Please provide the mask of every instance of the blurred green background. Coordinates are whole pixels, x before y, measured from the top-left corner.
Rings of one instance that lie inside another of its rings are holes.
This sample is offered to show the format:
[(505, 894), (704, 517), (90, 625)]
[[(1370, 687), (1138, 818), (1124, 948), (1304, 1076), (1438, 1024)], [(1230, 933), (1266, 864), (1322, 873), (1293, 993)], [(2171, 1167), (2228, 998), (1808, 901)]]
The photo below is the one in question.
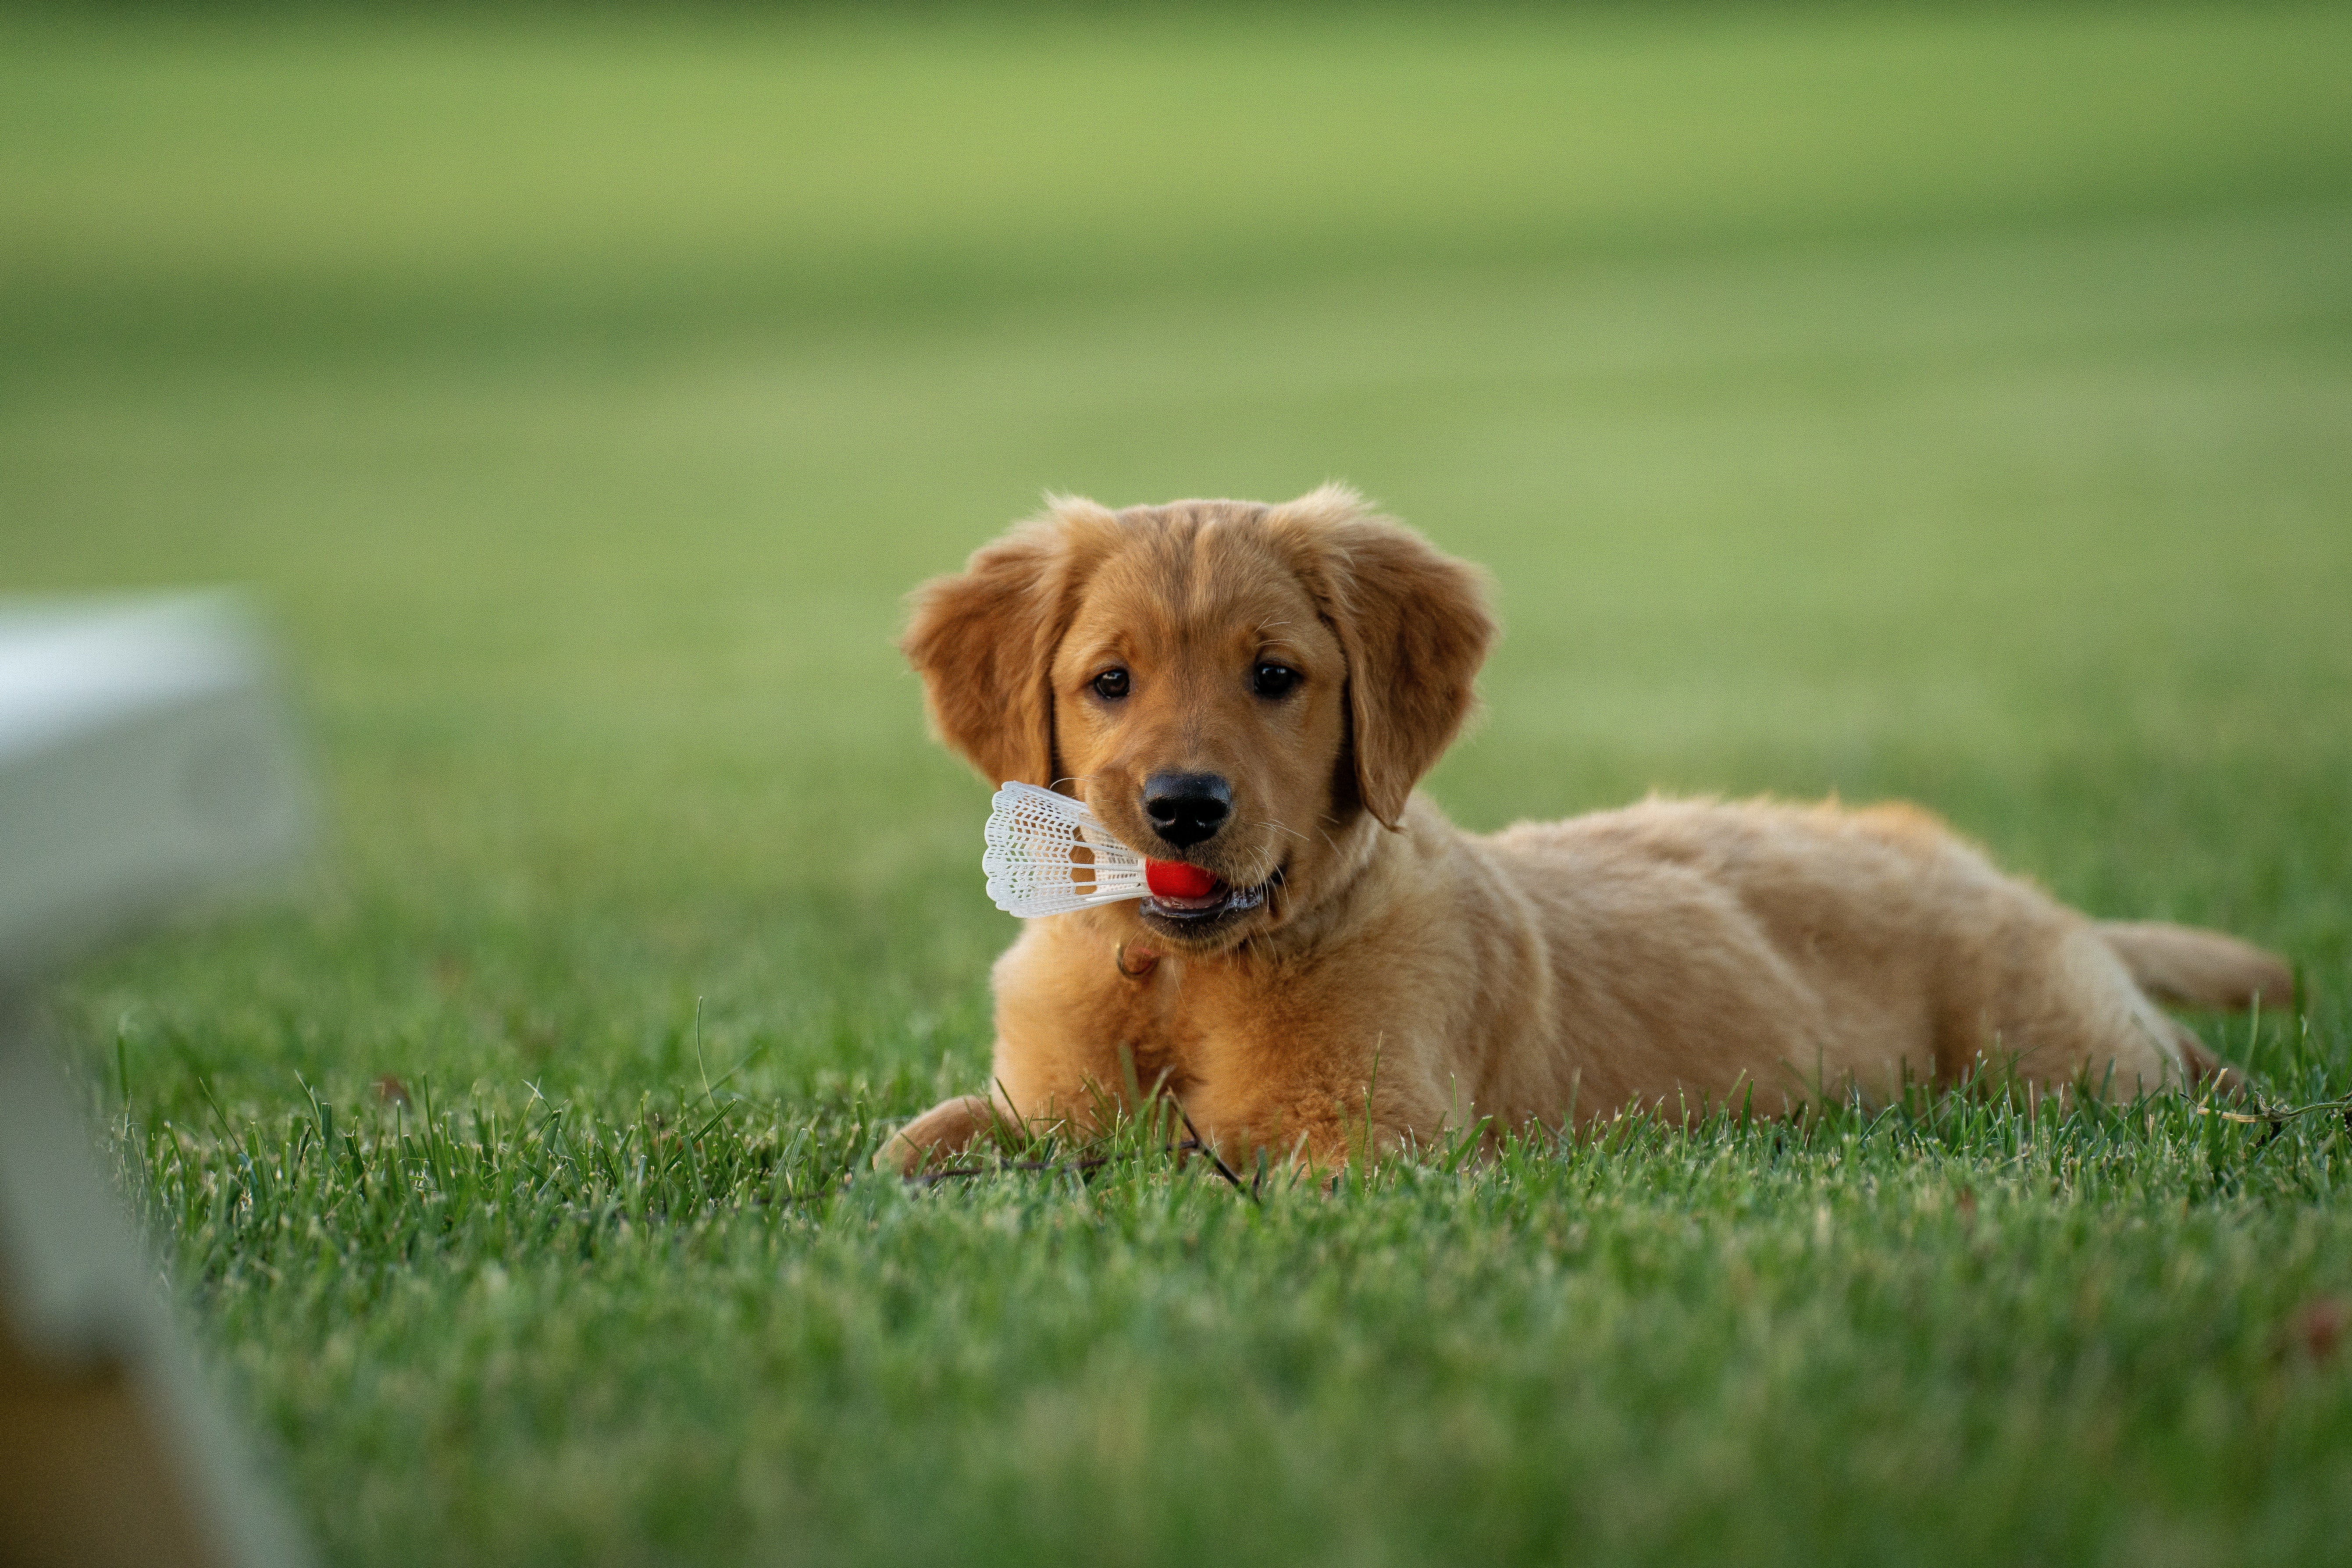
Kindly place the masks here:
[[(76, 1048), (157, 1113), (192, 1118), (199, 1079), (236, 1115), (282, 1115), (310, 1086), (353, 1103), (383, 1074), (510, 1101), (536, 1088), (611, 1106), (693, 1085), (700, 1049), (782, 1113), (853, 1100), (895, 1113), (982, 1079), (988, 962), (1013, 932), (980, 890), (984, 787), (923, 738), (919, 692), (891, 647), (904, 595), (1058, 489), (1122, 504), (1209, 493), (1282, 499), (1337, 476), (1496, 574), (1508, 633), (1484, 681), (1488, 716), (1430, 785), (1469, 827), (1614, 805), (1649, 789), (1916, 797), (2095, 912), (2220, 923), (2294, 953), (2340, 1051), (2352, 928), (2352, 10), (2308, 6), (1848, 6), (908, 11), (16, 13), (0, 21), (0, 590), (249, 583), (276, 623), (326, 786), (331, 841), (291, 904), (144, 942), (87, 971), (57, 998)], [(306, 1348), (221, 1309), (215, 1331), (299, 1441)], [(303, 1484), (322, 1499), (350, 1452), (322, 1440)]]

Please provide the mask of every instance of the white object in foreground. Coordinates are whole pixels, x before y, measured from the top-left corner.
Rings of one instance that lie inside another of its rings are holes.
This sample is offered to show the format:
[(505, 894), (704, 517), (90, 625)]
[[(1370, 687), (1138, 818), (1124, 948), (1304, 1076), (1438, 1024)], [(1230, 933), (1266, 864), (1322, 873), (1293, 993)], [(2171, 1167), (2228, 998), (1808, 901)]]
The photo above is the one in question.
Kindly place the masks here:
[(62, 957), (95, 940), (283, 865), (307, 837), (309, 805), (265, 657), (232, 599), (206, 596), (48, 603), (0, 600), (0, 1562), (78, 1568), (299, 1568), (312, 1561), (306, 1542), (257, 1470), (253, 1454), (180, 1345), (144, 1249), (119, 1214), (78, 1108), (34, 1022), (31, 986)]
[(1148, 896), (1145, 859), (1114, 837), (1080, 801), (1025, 784), (1007, 782), (997, 791), (984, 832), (987, 848), (982, 860), (989, 895), (999, 908), (1024, 920)]
[(232, 595), (206, 595), (47, 601), (0, 599), (0, 984), (50, 966), (72, 950), (279, 866), (307, 835), (310, 805), (262, 644)]

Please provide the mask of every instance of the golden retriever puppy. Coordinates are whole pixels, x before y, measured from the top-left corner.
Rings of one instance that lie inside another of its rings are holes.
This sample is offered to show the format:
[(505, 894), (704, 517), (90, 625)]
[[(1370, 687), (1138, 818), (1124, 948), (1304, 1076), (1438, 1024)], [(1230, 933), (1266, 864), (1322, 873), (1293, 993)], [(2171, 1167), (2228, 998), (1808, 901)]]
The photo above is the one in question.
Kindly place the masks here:
[(1885, 1099), (1906, 1083), (1948, 1084), (1984, 1063), (2038, 1085), (2129, 1094), (2222, 1070), (2152, 996), (2212, 1006), (2288, 1005), (2293, 981), (2281, 961), (2227, 937), (2170, 926), (2097, 924), (2010, 877), (1922, 810), (1666, 800), (1481, 837), (1460, 832), (1413, 789), (1471, 711), (1474, 679), (1495, 633), (1479, 574), (1334, 486), (1281, 506), (1210, 500), (1120, 511), (1066, 499), (918, 592), (904, 651), (921, 676), (937, 733), (992, 781), (1020, 780), (1076, 795), (1131, 849), (1213, 874), (1205, 896), (1135, 900), (1032, 921), (995, 967), (994, 1095), (947, 1100), (900, 1130), (877, 1162), (905, 1171), (962, 1148), (998, 1121), (1084, 1131), (1138, 1086), (1174, 1096), (1203, 1135), (1237, 1161), (1260, 1149), (1321, 1165), (1475, 1125), (1573, 1127), (1636, 1105), (1785, 1113), (1822, 1094)]

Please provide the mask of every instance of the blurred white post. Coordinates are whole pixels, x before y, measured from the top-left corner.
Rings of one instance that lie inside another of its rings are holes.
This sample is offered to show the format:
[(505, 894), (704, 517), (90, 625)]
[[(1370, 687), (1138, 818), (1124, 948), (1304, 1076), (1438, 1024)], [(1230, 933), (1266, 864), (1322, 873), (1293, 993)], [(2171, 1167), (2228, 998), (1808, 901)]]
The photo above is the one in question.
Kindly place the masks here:
[(310, 811), (295, 753), (258, 642), (231, 598), (205, 596), (71, 602), (0, 601), (0, 1560), (11, 1563), (199, 1565), (208, 1568), (296, 1568), (311, 1561), (299, 1532), (254, 1469), (250, 1446), (228, 1421), (177, 1342), (154, 1268), (119, 1210), (50, 1051), (36, 1037), (27, 998), (32, 982), (68, 954), (105, 935), (281, 867), (305, 839)]

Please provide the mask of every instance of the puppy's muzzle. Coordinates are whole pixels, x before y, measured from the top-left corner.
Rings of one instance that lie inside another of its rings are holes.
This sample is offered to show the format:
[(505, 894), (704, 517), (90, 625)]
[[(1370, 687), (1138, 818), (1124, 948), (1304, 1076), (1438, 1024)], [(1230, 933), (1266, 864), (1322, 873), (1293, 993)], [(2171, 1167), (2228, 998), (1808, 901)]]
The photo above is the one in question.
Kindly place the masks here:
[(1144, 802), (1146, 815), (1159, 838), (1181, 850), (1213, 838), (1231, 816), (1233, 796), (1229, 783), (1219, 774), (1190, 773), (1161, 773), (1151, 775), (1145, 783)]

